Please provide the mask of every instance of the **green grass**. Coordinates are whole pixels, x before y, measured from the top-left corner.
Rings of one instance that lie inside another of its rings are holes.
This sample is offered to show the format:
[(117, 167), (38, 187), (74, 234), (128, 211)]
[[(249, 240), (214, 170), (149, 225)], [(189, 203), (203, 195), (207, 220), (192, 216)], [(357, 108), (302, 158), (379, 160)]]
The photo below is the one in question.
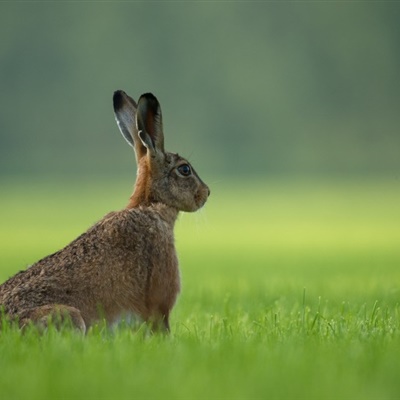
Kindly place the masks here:
[[(83, 337), (71, 331), (57, 332), (51, 329), (40, 337), (33, 331), (23, 335), (11, 328), (0, 333), (0, 379), (1, 397), (5, 399), (77, 399), (131, 399), (135, 398), (194, 399), (399, 399), (400, 393), (400, 182), (390, 181), (306, 182), (285, 182), (265, 181), (211, 185), (212, 195), (206, 208), (198, 213), (182, 215), (176, 227), (176, 240), (181, 263), (182, 292), (171, 317), (172, 334), (168, 337), (145, 335), (143, 329), (133, 330), (124, 326), (112, 332), (100, 326)], [(1, 186), (0, 237), (0, 281), (45, 255), (62, 247), (108, 211), (123, 207), (129, 192), (129, 184), (106, 181), (56, 184), (49, 182), (3, 182)]]

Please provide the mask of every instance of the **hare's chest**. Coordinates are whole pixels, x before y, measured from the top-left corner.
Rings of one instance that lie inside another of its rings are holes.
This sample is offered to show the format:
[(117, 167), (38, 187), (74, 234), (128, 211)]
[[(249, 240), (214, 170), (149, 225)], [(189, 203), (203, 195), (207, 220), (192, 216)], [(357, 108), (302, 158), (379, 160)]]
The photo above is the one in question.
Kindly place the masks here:
[(151, 249), (151, 260), (149, 265), (148, 276), (147, 296), (150, 307), (163, 308), (171, 309), (180, 290), (180, 277), (177, 256), (172, 232), (164, 231), (162, 235), (158, 236), (157, 234), (153, 237)]
[(176, 252), (174, 241), (174, 234), (172, 229), (167, 224), (160, 222), (153, 225), (148, 228), (143, 237), (143, 244), (142, 248), (145, 254), (144, 254), (151, 265), (151, 268), (157, 269), (174, 268), (176, 267), (178, 262)]
[(179, 265), (176, 251), (173, 240), (173, 239), (162, 242), (155, 240), (153, 243), (151, 250), (151, 255), (149, 258), (150, 262), (148, 266), (149, 289), (154, 291), (159, 290), (168, 292), (171, 291), (179, 291), (179, 284), (180, 280), (179, 271)]

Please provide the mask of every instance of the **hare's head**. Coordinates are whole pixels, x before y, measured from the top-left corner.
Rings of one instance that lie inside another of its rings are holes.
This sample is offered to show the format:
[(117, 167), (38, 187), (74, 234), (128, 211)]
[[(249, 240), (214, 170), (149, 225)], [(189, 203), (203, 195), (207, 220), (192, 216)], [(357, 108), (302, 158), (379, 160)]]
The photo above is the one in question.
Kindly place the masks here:
[(120, 130), (126, 140), (135, 150), (138, 169), (136, 185), (128, 207), (135, 207), (141, 205), (148, 205), (152, 203), (162, 203), (181, 211), (195, 211), (204, 205), (210, 193), (209, 188), (204, 184), (188, 161), (177, 154), (165, 152), (161, 110), (159, 103), (155, 96), (149, 93), (142, 95), (137, 103), (123, 91), (115, 91), (113, 99), (115, 116)]

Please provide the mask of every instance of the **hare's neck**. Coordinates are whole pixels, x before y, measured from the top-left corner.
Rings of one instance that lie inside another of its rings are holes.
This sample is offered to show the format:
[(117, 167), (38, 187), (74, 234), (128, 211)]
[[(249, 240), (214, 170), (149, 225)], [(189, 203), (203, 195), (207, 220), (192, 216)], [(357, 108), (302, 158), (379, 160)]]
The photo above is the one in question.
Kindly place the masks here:
[(173, 228), (176, 221), (178, 217), (179, 211), (176, 209), (172, 207), (166, 205), (162, 203), (157, 203), (152, 205), (148, 208), (150, 209), (154, 212), (155, 212), (166, 222)]
[(150, 181), (149, 168), (147, 163), (140, 162), (138, 166), (138, 171), (137, 178), (133, 193), (130, 198), (127, 208), (135, 208), (141, 206), (148, 206), (155, 201), (152, 199), (150, 187)]
[(129, 209), (134, 208), (138, 208), (142, 210), (146, 210), (152, 213), (155, 213), (159, 215), (161, 219), (167, 223), (173, 228), (178, 217), (179, 211), (175, 208), (169, 206), (159, 202), (151, 202), (139, 201), (136, 205), (135, 201), (141, 198), (136, 198), (133, 194), (127, 207)]
[(176, 208), (167, 205), (158, 201), (151, 191), (151, 187), (148, 180), (149, 174), (146, 169), (147, 165), (144, 163), (144, 170), (142, 165), (139, 171), (133, 194), (131, 196), (128, 204), (126, 208), (130, 209), (135, 208), (148, 209), (149, 211), (157, 213), (161, 218), (173, 227), (178, 216), (179, 212)]

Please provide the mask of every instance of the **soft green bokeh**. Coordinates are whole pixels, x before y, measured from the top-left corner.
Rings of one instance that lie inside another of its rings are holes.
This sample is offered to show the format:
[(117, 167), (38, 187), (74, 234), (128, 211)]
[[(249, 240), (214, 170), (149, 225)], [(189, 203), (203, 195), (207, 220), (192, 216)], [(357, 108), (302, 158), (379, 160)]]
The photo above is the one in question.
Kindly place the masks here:
[(190, 157), (199, 170), (211, 176), (283, 175), (344, 176), (350, 175), (400, 177), (400, 115), (397, 108), (400, 103), (400, 30), (399, 26), (400, 6), (399, 2), (294, 2), (124, 2), (10, 2), (0, 2), (0, 174), (56, 175), (122, 175), (131, 171), (131, 157), (115, 125), (112, 108), (112, 92), (122, 88), (137, 99), (142, 92), (153, 91), (162, 103), (168, 149)]

